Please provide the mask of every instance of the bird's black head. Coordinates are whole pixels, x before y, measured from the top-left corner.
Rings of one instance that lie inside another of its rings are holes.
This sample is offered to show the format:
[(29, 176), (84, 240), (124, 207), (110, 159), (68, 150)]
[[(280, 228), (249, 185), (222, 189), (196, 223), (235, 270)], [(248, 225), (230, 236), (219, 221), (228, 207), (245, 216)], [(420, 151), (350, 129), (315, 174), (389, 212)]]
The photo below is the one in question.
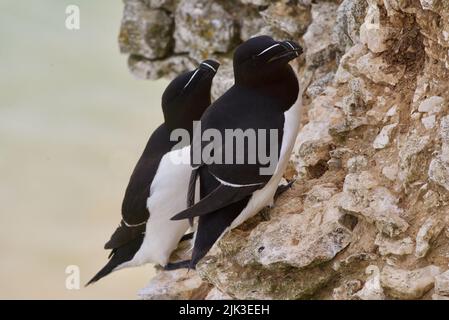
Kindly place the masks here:
[(236, 83), (257, 86), (268, 83), (279, 82), (286, 73), (291, 72), (288, 62), (300, 56), (303, 51), (302, 47), (293, 41), (276, 41), (272, 38), (268, 36), (260, 36), (249, 39), (238, 47), (235, 52), (233, 61), (235, 78)]
[(206, 108), (210, 105), (211, 101), (210, 91), (213, 79), (219, 67), (219, 63), (213, 60), (205, 60), (200, 64), (198, 68), (192, 71), (181, 74), (172, 81), (165, 90), (162, 96), (162, 106), (165, 122), (169, 129), (173, 130), (178, 128), (182, 128), (192, 131), (192, 122), (200, 119)]

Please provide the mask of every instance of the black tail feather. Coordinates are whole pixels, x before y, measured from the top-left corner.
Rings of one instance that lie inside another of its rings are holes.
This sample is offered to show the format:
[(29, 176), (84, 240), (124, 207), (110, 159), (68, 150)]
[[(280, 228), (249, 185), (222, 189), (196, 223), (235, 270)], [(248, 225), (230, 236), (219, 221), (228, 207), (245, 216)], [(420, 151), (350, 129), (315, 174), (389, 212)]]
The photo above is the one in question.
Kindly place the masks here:
[[(110, 259), (106, 265), (86, 284), (85, 287), (89, 286), (91, 284), (96, 282), (107, 275), (111, 273), (118, 264), (112, 259)], [(111, 255), (115, 254), (113, 252), (112, 250)]]
[(97, 281), (111, 273), (118, 266), (126, 262), (131, 260), (139, 249), (143, 241), (144, 236), (142, 233), (140, 236), (133, 240), (120, 247), (113, 249), (110, 255), (110, 259), (106, 265), (84, 286), (87, 286)]
[(135, 239), (140, 237), (143, 232), (145, 232), (146, 226), (145, 224), (133, 227), (129, 227), (124, 224), (123, 219), (120, 225), (115, 231), (108, 242), (104, 246), (105, 249), (111, 249), (118, 248)]
[(209, 250), (226, 229), (241, 212), (246, 206), (249, 200), (249, 196), (247, 198), (231, 204), (226, 207), (209, 214), (201, 216), (198, 221), (198, 227), (191, 259), (189, 267), (191, 269), (195, 269), (196, 264), (207, 254)]

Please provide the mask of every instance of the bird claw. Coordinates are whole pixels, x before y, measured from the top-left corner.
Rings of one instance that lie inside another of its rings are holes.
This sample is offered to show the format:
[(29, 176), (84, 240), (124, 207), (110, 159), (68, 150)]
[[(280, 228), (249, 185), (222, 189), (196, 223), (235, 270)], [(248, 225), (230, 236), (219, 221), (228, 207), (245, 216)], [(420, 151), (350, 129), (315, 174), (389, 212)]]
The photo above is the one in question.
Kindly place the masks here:
[(163, 268), (164, 271), (172, 271), (174, 270), (186, 268), (190, 270), (191, 269), (190, 264), (191, 260), (185, 260), (177, 262), (170, 263), (170, 262), (166, 264)]
[(297, 179), (290, 180), (287, 184), (278, 186), (277, 190), (276, 190), (274, 198), (276, 199), (277, 198), (286, 191), (292, 187), (296, 180)]

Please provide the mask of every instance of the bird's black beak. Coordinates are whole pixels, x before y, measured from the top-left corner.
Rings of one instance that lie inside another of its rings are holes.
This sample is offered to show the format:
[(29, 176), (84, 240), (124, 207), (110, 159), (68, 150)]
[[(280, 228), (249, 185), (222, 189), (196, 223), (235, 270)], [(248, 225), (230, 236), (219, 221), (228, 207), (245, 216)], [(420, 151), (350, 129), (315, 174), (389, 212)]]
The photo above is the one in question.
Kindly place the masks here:
[(288, 40), (279, 43), (282, 47), (285, 50), (277, 54), (268, 60), (268, 62), (272, 62), (281, 60), (287, 62), (299, 57), (303, 52), (303, 48), (298, 44), (295, 42)]
[(209, 72), (213, 72), (213, 74), (216, 74), (220, 65), (217, 61), (208, 59), (209, 60), (205, 60), (199, 65), (199, 69), (202, 70)]

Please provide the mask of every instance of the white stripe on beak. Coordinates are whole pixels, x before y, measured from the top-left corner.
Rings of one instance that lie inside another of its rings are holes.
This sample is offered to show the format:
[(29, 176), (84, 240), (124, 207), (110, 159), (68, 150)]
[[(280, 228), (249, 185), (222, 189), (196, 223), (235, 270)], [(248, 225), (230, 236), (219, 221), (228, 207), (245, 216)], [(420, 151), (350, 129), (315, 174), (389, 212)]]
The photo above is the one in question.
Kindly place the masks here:
[(188, 86), (198, 72), (199, 70), (198, 68), (191, 77), (187, 83), (183, 88), (184, 89)]
[(295, 48), (289, 41), (285, 41), (295, 52), (296, 56), (300, 56), (299, 55)]
[(209, 64), (204, 62), (200, 64), (203, 65), (204, 65), (208, 67), (214, 71), (215, 73), (218, 71)]
[(281, 45), (277, 43), (265, 49), (261, 52), (258, 54), (256, 55), (259, 56), (270, 50), (275, 47), (279, 46)]

